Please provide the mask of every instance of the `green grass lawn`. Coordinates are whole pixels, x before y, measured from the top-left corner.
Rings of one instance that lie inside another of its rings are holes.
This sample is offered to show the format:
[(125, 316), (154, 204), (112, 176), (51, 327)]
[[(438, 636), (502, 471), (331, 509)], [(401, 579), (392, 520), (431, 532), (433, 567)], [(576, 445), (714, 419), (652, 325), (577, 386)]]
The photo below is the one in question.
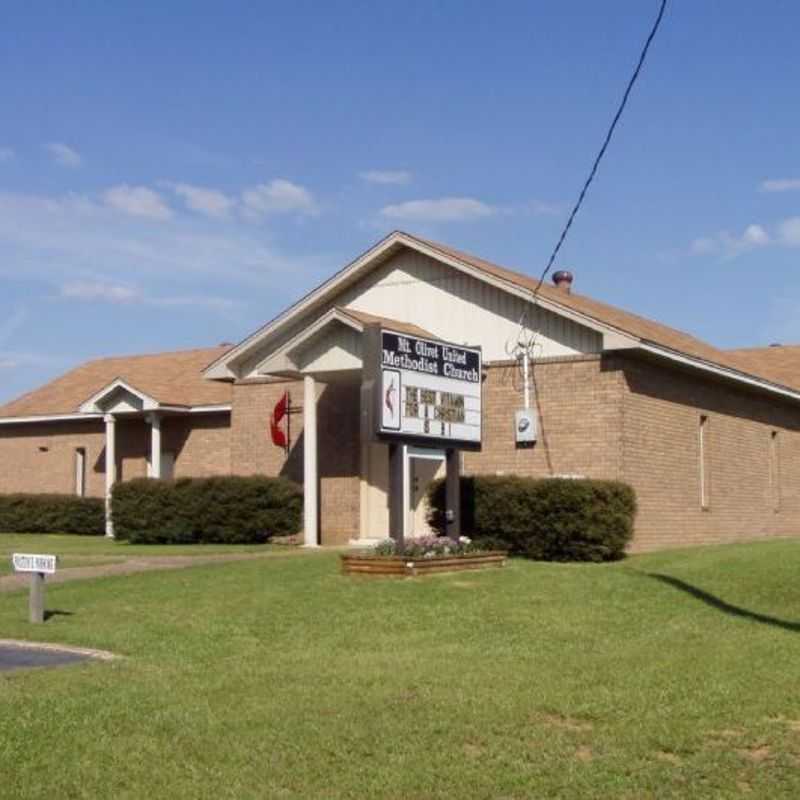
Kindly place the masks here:
[(276, 547), (268, 544), (237, 545), (213, 544), (185, 545), (134, 545), (124, 541), (118, 541), (101, 536), (85, 536), (62, 534), (39, 535), (35, 534), (10, 534), (0, 533), (0, 560), (8, 561), (13, 552), (32, 552), (54, 554), (63, 557), (88, 557), (109, 556), (120, 558), (139, 556), (202, 555), (243, 552), (265, 552)]
[(47, 606), (64, 612), (40, 627), (25, 624), (26, 594), (0, 595), (0, 637), (34, 638), (113, 650), (126, 658), (47, 671), (0, 673), (0, 798), (13, 798), (660, 798), (730, 797), (795, 798), (800, 792), (800, 540), (643, 555), (612, 565), (556, 565), (514, 561), (507, 569), (405, 580), (340, 576), (336, 553), (315, 553), (51, 586)]
[(20, 534), (0, 534), (0, 577), (13, 573), (10, 556), (15, 552), (32, 552), (59, 555), (59, 568), (64, 568), (115, 563), (139, 556), (211, 555), (230, 553), (252, 553), (278, 551), (284, 548), (265, 545), (135, 545), (98, 536), (85, 536), (58, 534), (42, 535)]

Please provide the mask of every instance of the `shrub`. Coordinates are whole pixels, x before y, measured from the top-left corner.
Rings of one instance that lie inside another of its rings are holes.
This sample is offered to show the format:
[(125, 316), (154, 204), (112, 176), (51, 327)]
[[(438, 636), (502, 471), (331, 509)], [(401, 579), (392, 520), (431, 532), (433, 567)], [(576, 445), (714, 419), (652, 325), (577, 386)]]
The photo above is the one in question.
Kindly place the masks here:
[(302, 488), (286, 479), (261, 476), (221, 476), (209, 478), (184, 478), (173, 480), (137, 479), (115, 485), (112, 497), (112, 514), (116, 537), (136, 543), (227, 543), (232, 544), (263, 543), (273, 536), (287, 536), (295, 533), (300, 529), (302, 508)]
[[(626, 546), (632, 537), (636, 503), (633, 489), (622, 482), (581, 479), (532, 479), (513, 476), (464, 476), (461, 482), (461, 508), (462, 530), (478, 541), (490, 540), (497, 546), (504, 543), (511, 552), (534, 559), (556, 561), (604, 561), (622, 558)], [(440, 532), (444, 532), (445, 490), (444, 481), (435, 481), (429, 490), (430, 524)]]
[(103, 535), (105, 531), (105, 504), (103, 499), (79, 497), (75, 495), (55, 494), (8, 494), (0, 496), (0, 533), (65, 533), (87, 535)]

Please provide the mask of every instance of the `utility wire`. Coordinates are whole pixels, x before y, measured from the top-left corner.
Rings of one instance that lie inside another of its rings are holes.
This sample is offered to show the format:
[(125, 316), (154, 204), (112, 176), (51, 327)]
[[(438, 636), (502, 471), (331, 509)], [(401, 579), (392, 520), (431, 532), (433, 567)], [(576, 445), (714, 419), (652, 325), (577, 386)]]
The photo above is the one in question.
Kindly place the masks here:
[(644, 45), (634, 72), (628, 83), (621, 102), (614, 117), (601, 148), (596, 157), (590, 173), (571, 212), (563, 230), (533, 293), (533, 301), (534, 301), (562, 246), (598, 169), (600, 163), (607, 149), (617, 125), (626, 106), (630, 94), (644, 64), (648, 51), (661, 23), (666, 8), (667, 0), (662, 0), (657, 17)]

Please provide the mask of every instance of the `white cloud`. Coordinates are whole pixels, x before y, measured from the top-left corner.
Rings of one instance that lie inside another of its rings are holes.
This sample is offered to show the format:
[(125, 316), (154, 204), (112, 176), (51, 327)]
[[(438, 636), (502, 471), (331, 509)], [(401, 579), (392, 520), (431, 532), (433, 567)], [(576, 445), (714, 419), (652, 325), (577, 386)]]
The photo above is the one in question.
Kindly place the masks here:
[(770, 192), (768, 193), (791, 191), (796, 190), (800, 190), (800, 178), (796, 179), (792, 178), (793, 179), (774, 179), (764, 180), (759, 187), (762, 192)]
[(141, 186), (131, 186), (126, 183), (107, 189), (103, 196), (104, 202), (110, 207), (129, 215), (160, 220), (167, 220), (172, 216), (172, 212), (158, 193), (151, 189)]
[(692, 241), (690, 248), (690, 253), (693, 255), (713, 255), (718, 253), (720, 249), (720, 244), (717, 238), (711, 237), (700, 237)]
[(497, 213), (498, 209), (474, 198), (464, 197), (443, 197), (445, 198), (409, 201), (384, 207), (381, 211), (381, 215), (389, 219), (425, 222), (443, 222), (475, 220), (488, 217)]
[(733, 234), (728, 231), (721, 231), (714, 236), (695, 239), (690, 246), (690, 253), (694, 255), (720, 255), (726, 257), (733, 257), (745, 252), (772, 244), (772, 239), (764, 227), (758, 224), (749, 224), (740, 235)]
[(140, 300), (142, 296), (140, 291), (132, 287), (120, 285), (115, 285), (94, 281), (77, 281), (64, 284), (61, 288), (61, 298), (91, 301), (101, 301), (115, 303), (126, 303)]
[(272, 243), (270, 231), (234, 222), (220, 233), (217, 225), (210, 229), (204, 218), (175, 215), (157, 225), (142, 226), (139, 218), (120, 213), (104, 204), (81, 195), (29, 195), (0, 191), (0, 280), (18, 280), (22, 274), (28, 280), (39, 280), (59, 286), (75, 281), (98, 280), (113, 285), (128, 286), (132, 278), (146, 286), (155, 286), (168, 275), (172, 285), (184, 285), (189, 293), (197, 292), (200, 282), (217, 287), (222, 275), (227, 285), (285, 292), (287, 275), (299, 280), (310, 280), (320, 274), (328, 258), (308, 257), (301, 259), (287, 257)]
[(747, 246), (759, 247), (770, 243), (770, 238), (766, 231), (761, 225), (755, 224), (750, 224), (745, 230), (741, 238), (741, 243)]
[(260, 184), (242, 192), (243, 213), (249, 218), (256, 219), (272, 214), (285, 213), (296, 213), (310, 215), (315, 215), (318, 211), (317, 205), (311, 192), (299, 185), (284, 179), (276, 179), (266, 184)]
[(359, 173), (359, 177), (366, 182), (381, 185), (405, 185), (411, 183), (412, 176), (411, 172), (403, 170), (368, 170)]
[(72, 168), (76, 168), (82, 165), (82, 158), (76, 150), (61, 142), (52, 142), (45, 145), (46, 148), (55, 162), (61, 166)]
[(751, 224), (738, 236), (726, 231), (722, 231), (715, 235), (696, 239), (691, 243), (690, 250), (691, 255), (713, 255), (729, 258), (737, 256), (745, 252), (769, 246), (789, 248), (800, 248), (800, 216), (786, 218), (772, 226), (770, 231), (760, 224)]
[(154, 296), (134, 286), (87, 280), (68, 282), (61, 286), (60, 295), (62, 299), (90, 302), (131, 305), (141, 305), (157, 307), (186, 308), (197, 308), (221, 311), (230, 310), (240, 304), (226, 298), (192, 295)]
[(6, 147), (0, 147), (0, 163), (10, 161), (15, 158), (15, 152), (12, 148)]
[(170, 188), (183, 199), (187, 207), (192, 210), (210, 217), (223, 218), (228, 216), (235, 203), (234, 199), (217, 190), (184, 183), (175, 183), (165, 182), (164, 185)]

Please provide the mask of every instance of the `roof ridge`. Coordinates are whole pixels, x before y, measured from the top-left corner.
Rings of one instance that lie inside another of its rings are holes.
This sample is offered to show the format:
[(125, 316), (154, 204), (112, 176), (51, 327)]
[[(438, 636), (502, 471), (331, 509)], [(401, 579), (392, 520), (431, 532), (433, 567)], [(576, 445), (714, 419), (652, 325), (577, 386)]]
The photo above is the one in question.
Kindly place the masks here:
[[(697, 341), (724, 352), (722, 349), (701, 339), (694, 334), (676, 327), (642, 315), (624, 308), (582, 293), (571, 291), (566, 295), (559, 289), (547, 283), (542, 283), (539, 292), (543, 290), (548, 300), (569, 307), (569, 303), (563, 301), (567, 298), (583, 299), (613, 311), (618, 311), (644, 322), (672, 330), (686, 336), (690, 336)], [(508, 274), (510, 281), (516, 278), (539, 285), (539, 279), (518, 269), (504, 266), (467, 252), (438, 242), (401, 231), (402, 234), (437, 249), (445, 255), (451, 255), (460, 256), (468, 261), (481, 262), (491, 268)]]
[(725, 352), (734, 353), (757, 352), (778, 352), (793, 349), (800, 349), (800, 343), (795, 343), (791, 344), (775, 344), (752, 346), (732, 348), (726, 348)]
[(101, 356), (84, 361), (78, 366), (83, 366), (94, 363), (121, 360), (127, 360), (153, 358), (174, 355), (187, 355), (191, 353), (195, 353), (206, 352), (214, 350), (227, 350), (231, 349), (233, 345), (214, 345), (216, 346), (189, 348), (185, 349), (171, 350), (125, 355), (117, 355)]

